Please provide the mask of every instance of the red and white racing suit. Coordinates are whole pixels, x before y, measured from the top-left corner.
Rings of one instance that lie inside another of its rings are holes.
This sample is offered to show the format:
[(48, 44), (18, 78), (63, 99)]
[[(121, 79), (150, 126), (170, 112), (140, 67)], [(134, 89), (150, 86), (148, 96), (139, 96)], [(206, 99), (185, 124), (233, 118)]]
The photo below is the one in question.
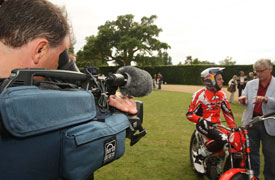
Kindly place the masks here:
[[(223, 147), (226, 142), (226, 136), (222, 132), (217, 129), (211, 128), (211, 123), (216, 123), (221, 124), (220, 117), (220, 110), (222, 109), (225, 119), (227, 123), (230, 128), (236, 127), (235, 121), (228, 101), (225, 93), (221, 90), (215, 92), (210, 90), (206, 88), (203, 88), (194, 93), (192, 99), (190, 106), (186, 115), (187, 119), (197, 124), (197, 130), (203, 134), (207, 137), (214, 140), (218, 142), (208, 146), (210, 151), (215, 151)], [(205, 119), (199, 123), (199, 119)], [(205, 126), (205, 122), (211, 122), (206, 124)]]

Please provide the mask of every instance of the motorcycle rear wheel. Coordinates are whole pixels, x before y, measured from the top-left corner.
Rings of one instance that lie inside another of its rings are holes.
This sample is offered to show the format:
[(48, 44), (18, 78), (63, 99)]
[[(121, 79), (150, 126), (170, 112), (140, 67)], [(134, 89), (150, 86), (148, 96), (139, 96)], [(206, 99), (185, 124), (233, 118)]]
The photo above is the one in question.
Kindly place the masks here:
[(233, 176), (231, 176), (233, 177), (229, 179), (231, 180), (248, 180), (248, 175), (243, 173), (239, 173), (241, 172), (238, 173)]
[(198, 144), (195, 134), (196, 131), (194, 131), (191, 137), (190, 144), (190, 162), (191, 166), (195, 173), (199, 175), (200, 176), (202, 176), (206, 173), (202, 173), (198, 171), (195, 167), (194, 163), (194, 159), (192, 158), (196, 155), (193, 153), (197, 153), (198, 151), (199, 144)]

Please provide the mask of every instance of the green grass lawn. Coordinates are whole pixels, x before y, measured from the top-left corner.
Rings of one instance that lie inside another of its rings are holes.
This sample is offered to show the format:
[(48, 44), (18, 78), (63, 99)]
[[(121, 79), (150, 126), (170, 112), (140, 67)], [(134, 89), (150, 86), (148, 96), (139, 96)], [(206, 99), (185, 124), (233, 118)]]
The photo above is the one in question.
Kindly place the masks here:
[[(139, 141), (136, 145), (132, 146), (129, 145), (129, 139), (126, 140), (126, 150), (124, 155), (118, 160), (101, 168), (95, 172), (95, 179), (98, 180), (191, 180), (204, 179), (197, 176), (191, 169), (189, 159), (189, 143), (192, 133), (195, 128), (194, 124), (186, 119), (185, 116), (186, 112), (191, 100), (192, 94), (179, 92), (159, 91), (156, 90), (148, 96), (138, 99), (144, 102), (144, 122), (143, 126), (147, 129), (147, 135)], [(239, 125), (244, 108), (237, 104), (231, 106), (237, 123)]]

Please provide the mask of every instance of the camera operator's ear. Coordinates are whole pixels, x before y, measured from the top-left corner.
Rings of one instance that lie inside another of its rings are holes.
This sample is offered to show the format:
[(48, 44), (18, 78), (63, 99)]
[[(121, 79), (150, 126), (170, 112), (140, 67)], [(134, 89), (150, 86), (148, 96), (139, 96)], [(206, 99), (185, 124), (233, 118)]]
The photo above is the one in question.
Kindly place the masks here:
[(47, 40), (45, 39), (37, 39), (37, 41), (36, 39), (34, 43), (33, 41), (34, 45), (34, 49), (32, 55), (33, 60), (34, 64), (38, 64), (41, 59), (49, 49), (49, 44)]

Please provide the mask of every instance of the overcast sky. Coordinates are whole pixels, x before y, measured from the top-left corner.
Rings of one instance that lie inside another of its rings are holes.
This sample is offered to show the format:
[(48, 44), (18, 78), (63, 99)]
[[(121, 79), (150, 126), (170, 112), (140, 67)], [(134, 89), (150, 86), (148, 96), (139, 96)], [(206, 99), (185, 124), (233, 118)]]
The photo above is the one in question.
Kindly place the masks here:
[(104, 24), (107, 20), (112, 21), (117, 19), (117, 16), (128, 14), (133, 14), (135, 17), (135, 21), (140, 22), (141, 17), (146, 16), (157, 15), (156, 25), (164, 31), (160, 33), (159, 40), (167, 43), (172, 47), (167, 51), (172, 58), (173, 64), (178, 64), (181, 60), (182, 64), (188, 55), (201, 60), (206, 60), (219, 64), (219, 61), (223, 60), (230, 55), (237, 64), (253, 64), (258, 58), (268, 58), (275, 62), (275, 0), (162, 0), (164, 1), (156, 0), (49, 0), (55, 4), (65, 6), (72, 24), (74, 33), (76, 40), (75, 48), (76, 52), (82, 48), (85, 44), (85, 37), (93, 35), (97, 35), (97, 27)]

